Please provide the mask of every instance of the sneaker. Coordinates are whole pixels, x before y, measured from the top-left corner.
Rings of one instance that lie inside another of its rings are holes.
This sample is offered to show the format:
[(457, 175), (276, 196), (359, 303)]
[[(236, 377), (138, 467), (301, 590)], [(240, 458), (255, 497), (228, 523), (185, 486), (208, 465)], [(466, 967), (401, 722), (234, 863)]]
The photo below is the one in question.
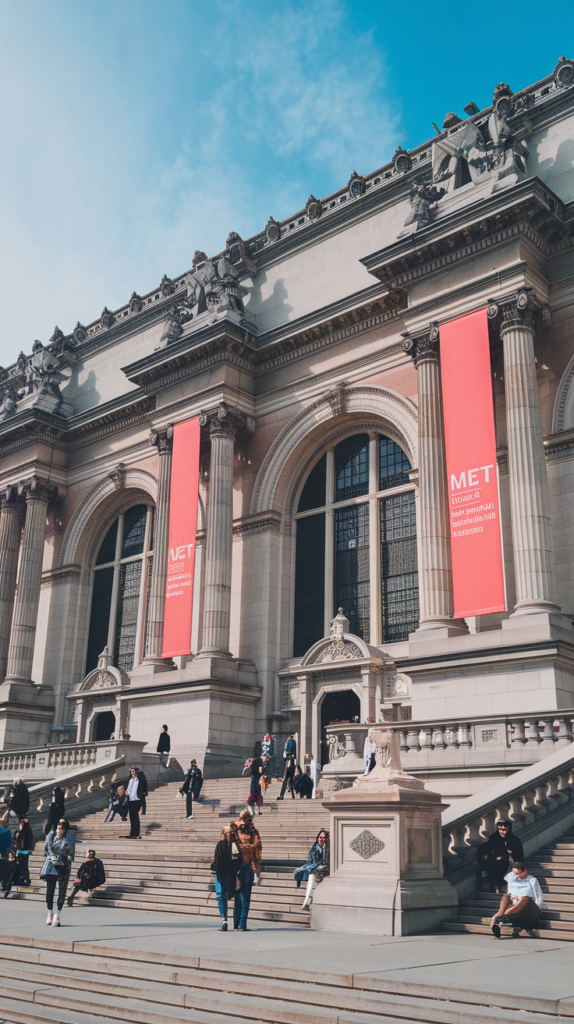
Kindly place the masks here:
[(219, 930), (223, 932), (227, 932), (228, 928), (228, 922), (225, 920), (223, 920)]
[(188, 816), (187, 816), (186, 820), (189, 820), (194, 819), (195, 816), (192, 814)]
[(57, 912), (53, 914), (52, 926), (55, 927), (59, 927), (60, 925), (60, 920), (59, 913)]
[(46, 925), (50, 926), (51, 925), (52, 925), (53, 916), (51, 911), (48, 911), (46, 921)]
[(495, 923), (491, 926), (491, 930), (496, 939), (500, 939), (501, 937), (501, 932), (499, 923)]

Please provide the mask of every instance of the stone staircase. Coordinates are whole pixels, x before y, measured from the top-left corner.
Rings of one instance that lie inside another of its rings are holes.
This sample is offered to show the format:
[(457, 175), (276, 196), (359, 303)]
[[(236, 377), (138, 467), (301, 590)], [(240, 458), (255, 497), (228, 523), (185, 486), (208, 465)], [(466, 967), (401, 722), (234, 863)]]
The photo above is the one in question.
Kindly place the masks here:
[[(540, 923), (539, 932), (540, 938), (574, 941), (574, 828), (570, 828), (559, 841), (549, 844), (540, 850), (532, 857), (527, 857), (526, 861), (529, 872), (538, 878), (543, 891), (547, 910), (543, 912), (543, 919)], [(490, 933), (490, 920), (500, 904), (500, 896), (493, 893), (482, 892), (459, 900), (459, 911), (458, 922), (444, 922), (442, 929), (453, 932)], [(510, 933), (510, 929), (503, 928), (503, 934)]]
[[(159, 786), (148, 797), (146, 815), (141, 817), (142, 839), (137, 841), (124, 838), (129, 832), (129, 824), (116, 817), (113, 823), (104, 824), (105, 810), (91, 813), (74, 822), (77, 842), (75, 866), (84, 860), (90, 847), (94, 847), (106, 870), (106, 883), (90, 899), (80, 892), (78, 902), (126, 908), (219, 917), (210, 866), (221, 829), (245, 807), (249, 788), (249, 779), (205, 781), (200, 802), (194, 802), (195, 820), (187, 821), (185, 817), (185, 800), (177, 797), (180, 782)], [(304, 862), (319, 829), (328, 825), (329, 816), (319, 801), (286, 798), (278, 803), (279, 782), (274, 781), (268, 792), (261, 815), (255, 819), (263, 843), (263, 865), (261, 885), (253, 889), (250, 917), (308, 925), (308, 911), (302, 911), (303, 890), (297, 890), (292, 878), (293, 869)], [(43, 842), (36, 831), (37, 846), (30, 858), (31, 889), (19, 889), (19, 897), (29, 900), (44, 900), (45, 884), (38, 879), (43, 859)]]
[(0, 1019), (18, 1024), (96, 1024), (103, 1021), (119, 1021), (137, 1024), (183, 1024), (190, 1021), (205, 1024), (227, 1024), (231, 1021), (259, 1021), (277, 1024), (390, 1024), (399, 1020), (427, 1024), (484, 1024), (490, 1022), (533, 1024), (558, 1024), (559, 1020), (574, 1019), (574, 999), (542, 998), (503, 993), (457, 989), (437, 984), (421, 984), (363, 974), (315, 972), (288, 965), (278, 967), (264, 959), (249, 963), (199, 956), (184, 956), (156, 951), (118, 948), (57, 939), (0, 934)]

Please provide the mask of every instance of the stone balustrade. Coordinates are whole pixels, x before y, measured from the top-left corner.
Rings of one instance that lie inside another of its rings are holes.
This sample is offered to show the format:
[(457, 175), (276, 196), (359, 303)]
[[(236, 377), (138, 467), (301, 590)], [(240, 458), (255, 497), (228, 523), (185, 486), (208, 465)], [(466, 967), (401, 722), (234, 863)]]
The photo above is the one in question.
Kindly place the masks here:
[[(574, 724), (574, 708), (558, 711), (482, 716), (379, 724), (400, 733), (401, 756), (406, 770), (415, 772), (449, 767), (476, 768), (499, 765), (505, 768), (517, 768), (540, 760), (559, 747), (567, 747), (573, 742)], [(322, 768), (325, 774), (356, 774), (363, 770), (363, 747), (369, 726), (365, 723), (339, 723), (326, 727), (326, 741), (329, 752), (329, 763)]]
[(144, 741), (121, 740), (111, 740), (96, 742), (53, 745), (23, 750), (11, 750), (0, 752), (0, 780), (11, 781), (17, 775), (27, 776), (25, 779), (44, 778), (48, 775), (53, 779), (73, 769), (108, 764), (122, 756), (131, 763), (142, 764), (143, 756), (147, 762), (151, 756), (155, 760), (159, 759), (157, 755), (143, 754), (143, 748), (147, 745)]

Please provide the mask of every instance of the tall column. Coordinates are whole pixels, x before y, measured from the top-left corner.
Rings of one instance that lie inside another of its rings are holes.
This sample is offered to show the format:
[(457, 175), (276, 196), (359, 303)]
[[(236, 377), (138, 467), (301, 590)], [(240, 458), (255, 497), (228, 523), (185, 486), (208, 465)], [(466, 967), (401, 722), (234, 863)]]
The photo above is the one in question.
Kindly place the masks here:
[(16, 591), (8, 656), (6, 682), (31, 683), (42, 568), (48, 503), (55, 490), (44, 481), (34, 478), (31, 482), (21, 486), (18, 491), (25, 495), (26, 513)]
[(231, 657), (229, 650), (232, 556), (234, 443), (237, 431), (245, 424), (245, 419), (221, 403), (217, 410), (210, 412), (202, 412), (200, 416), (200, 426), (209, 426), (211, 454), (205, 552), (205, 580), (203, 622), (203, 645), (198, 657), (220, 656)]
[(560, 611), (557, 603), (548, 481), (546, 468), (534, 353), (534, 308), (527, 290), (521, 290), (513, 301), (503, 306), (500, 332), (503, 340), (509, 476), (517, 604), (514, 614)]
[(168, 668), (172, 667), (171, 659), (162, 659), (165, 606), (165, 597), (168, 559), (168, 533), (173, 431), (173, 427), (169, 424), (166, 429), (150, 432), (150, 444), (157, 447), (159, 455), (158, 491), (156, 503), (153, 560), (150, 587), (148, 613), (148, 629), (147, 646), (144, 664)]
[(407, 337), (402, 347), (412, 355), (417, 371), (418, 394), (419, 492), (417, 534), (420, 556), (421, 578), (419, 582), (420, 617), (419, 631), (448, 627), (450, 633), (468, 632), (464, 621), (452, 619), (453, 603), (448, 496), (442, 403), (442, 395), (438, 347), (439, 333), (438, 326), (432, 324), (428, 333), (415, 339)]
[(14, 488), (9, 488), (0, 502), (0, 682), (5, 678), (7, 661), (15, 597), (18, 557), (21, 533), (21, 508)]

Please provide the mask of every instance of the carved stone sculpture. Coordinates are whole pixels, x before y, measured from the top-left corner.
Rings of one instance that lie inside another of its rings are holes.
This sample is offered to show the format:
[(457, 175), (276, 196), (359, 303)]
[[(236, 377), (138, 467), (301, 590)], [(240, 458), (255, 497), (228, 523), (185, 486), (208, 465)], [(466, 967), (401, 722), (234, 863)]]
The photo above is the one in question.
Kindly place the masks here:
[(59, 360), (37, 339), (33, 344), (31, 357), (27, 361), (25, 373), (27, 394), (31, 394), (39, 391), (57, 398), (61, 398), (59, 385), (65, 376), (58, 370)]
[(493, 191), (503, 188), (522, 180), (525, 176), (525, 160), (529, 151), (525, 140), (517, 139), (507, 120), (513, 111), (513, 93), (505, 83), (501, 83), (495, 89), (493, 101), (493, 109), (488, 122), (488, 127), (492, 144), (491, 163), (494, 179)]
[(215, 265), (211, 260), (206, 259), (202, 268), (189, 273), (186, 277), (188, 304), (196, 316), (207, 311), (218, 312), (229, 310), (235, 310), (243, 315), (245, 311), (243, 301), (243, 295), (248, 293), (239, 285), (239, 272), (227, 258), (221, 257)]
[(0, 391), (0, 423), (11, 417), (17, 410), (17, 393), (14, 384), (6, 384)]
[(425, 227), (431, 222), (432, 216), (431, 208), (444, 194), (446, 190), (415, 182), (411, 188), (410, 197), (411, 209), (405, 221), (405, 227), (398, 237), (409, 235)]
[(193, 314), (191, 310), (189, 302), (186, 300), (172, 306), (169, 311), (167, 317), (160, 339), (156, 347), (156, 351), (161, 349), (178, 340), (183, 332), (183, 325), (193, 318)]

